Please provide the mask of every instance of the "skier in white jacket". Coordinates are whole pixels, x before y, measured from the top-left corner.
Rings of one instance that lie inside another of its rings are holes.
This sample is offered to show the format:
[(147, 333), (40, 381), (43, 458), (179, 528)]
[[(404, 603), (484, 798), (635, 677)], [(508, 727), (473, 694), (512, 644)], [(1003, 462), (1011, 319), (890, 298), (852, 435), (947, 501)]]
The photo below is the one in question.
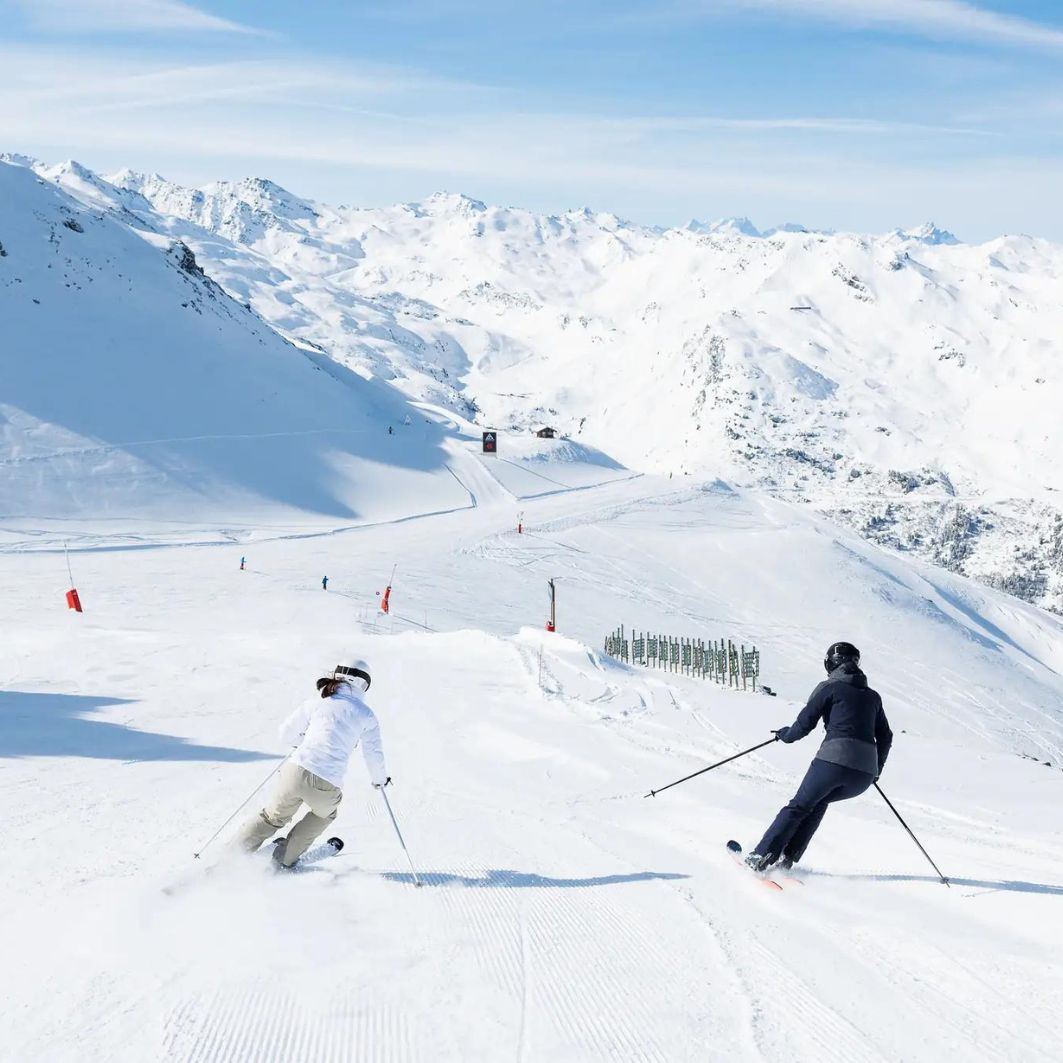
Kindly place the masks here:
[(281, 769), (276, 789), (263, 809), (242, 826), (234, 843), (251, 853), (290, 821), (303, 803), (309, 810), (277, 844), (272, 858), (280, 865), (290, 869), (338, 813), (348, 761), (356, 747), (360, 744), (373, 785), (380, 788), (392, 782), (386, 771), (377, 719), (363, 698), (371, 683), (369, 665), (360, 658), (347, 665), (338, 665), (330, 676), (316, 681), (320, 697), (310, 699), (298, 707), (280, 728), (282, 740), (296, 746)]

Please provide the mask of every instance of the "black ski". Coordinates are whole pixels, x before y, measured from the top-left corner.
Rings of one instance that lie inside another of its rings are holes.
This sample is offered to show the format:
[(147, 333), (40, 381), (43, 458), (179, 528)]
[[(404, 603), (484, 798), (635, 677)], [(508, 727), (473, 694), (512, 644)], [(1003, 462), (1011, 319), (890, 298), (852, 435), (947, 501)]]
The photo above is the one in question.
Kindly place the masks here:
[[(338, 837), (331, 837), (323, 844), (309, 850), (290, 867), (281, 866), (274, 856), (274, 863), (278, 870), (289, 871), (299, 871), (315, 863), (339, 853), (344, 847), (344, 842)], [(274, 839), (274, 846), (284, 842), (283, 838)]]
[(325, 843), (310, 850), (298, 861), (296, 866), (301, 863), (310, 863), (338, 854), (344, 847), (344, 841), (338, 837), (333, 837), (328, 839)]

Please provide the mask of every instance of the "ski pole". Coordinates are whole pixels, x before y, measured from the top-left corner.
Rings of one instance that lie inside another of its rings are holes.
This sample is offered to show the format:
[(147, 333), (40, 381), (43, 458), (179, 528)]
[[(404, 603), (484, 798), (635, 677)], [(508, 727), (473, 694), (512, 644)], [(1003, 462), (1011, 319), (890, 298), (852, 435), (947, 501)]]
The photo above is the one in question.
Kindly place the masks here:
[(881, 789), (876, 781), (874, 785), (876, 789), (885, 802), (939, 876), (940, 881), (948, 887), (951, 888), (948, 878), (944, 876), (892, 803)]
[(201, 854), (221, 833), (225, 828), (246, 805), (281, 768), (291, 755), (290, 750), (267, 776), (248, 796), (234, 811), (198, 851), (193, 854), (195, 859), (200, 859)]
[(398, 825), (386, 793), (384, 784), (377, 788), (383, 798), (400, 844), (404, 851), (408, 860), (413, 878), (415, 887), (420, 888), (423, 884), (416, 871)]
[(659, 793), (681, 783), (712, 770), (773, 743), (779, 739), (773, 738), (743, 751), (666, 785), (656, 790), (652, 790), (643, 797), (654, 797)]

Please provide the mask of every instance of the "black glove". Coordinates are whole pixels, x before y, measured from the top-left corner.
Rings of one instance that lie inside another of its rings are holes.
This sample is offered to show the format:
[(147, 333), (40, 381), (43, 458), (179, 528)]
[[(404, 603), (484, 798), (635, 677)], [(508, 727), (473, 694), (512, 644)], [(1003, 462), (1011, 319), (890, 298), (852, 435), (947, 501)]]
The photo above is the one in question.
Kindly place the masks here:
[(391, 784), (392, 780), (390, 776), (386, 778), (385, 783), (373, 783), (373, 788), (381, 789)]
[(782, 728), (773, 730), (772, 732), (776, 739), (785, 743), (789, 741), (788, 735), (789, 733), (789, 727), (787, 726)]

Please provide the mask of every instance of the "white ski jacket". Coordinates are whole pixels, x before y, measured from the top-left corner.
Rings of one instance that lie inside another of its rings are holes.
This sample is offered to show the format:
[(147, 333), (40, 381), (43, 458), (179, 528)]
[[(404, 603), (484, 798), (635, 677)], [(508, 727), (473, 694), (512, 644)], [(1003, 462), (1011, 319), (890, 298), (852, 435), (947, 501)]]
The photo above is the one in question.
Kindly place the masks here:
[(298, 707), (280, 727), (281, 741), (296, 746), (290, 760), (330, 783), (342, 789), (349, 760), (355, 748), (360, 744), (372, 783), (383, 784), (387, 778), (378, 721), (360, 693), (348, 685), (329, 698), (311, 698)]

